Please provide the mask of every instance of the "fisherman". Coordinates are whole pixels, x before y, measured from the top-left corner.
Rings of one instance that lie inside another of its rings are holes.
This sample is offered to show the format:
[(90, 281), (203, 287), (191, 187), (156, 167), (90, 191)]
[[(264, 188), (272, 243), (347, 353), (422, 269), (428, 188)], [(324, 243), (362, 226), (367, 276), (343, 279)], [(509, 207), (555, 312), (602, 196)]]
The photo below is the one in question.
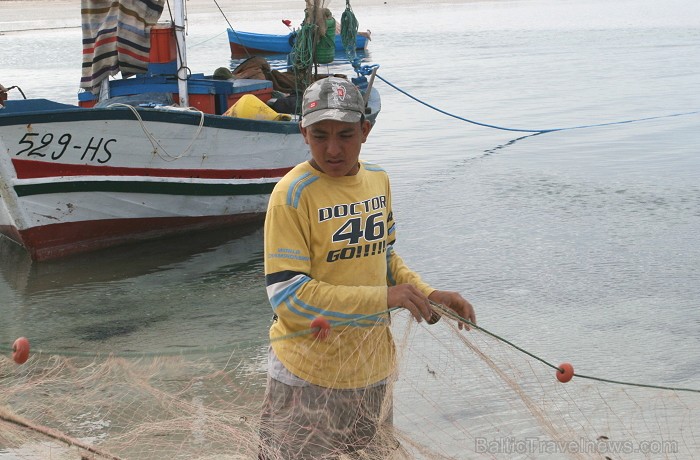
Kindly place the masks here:
[(388, 174), (380, 167), (359, 159), (361, 148), (370, 133), (371, 125), (365, 118), (365, 105), (361, 92), (347, 78), (327, 77), (312, 84), (303, 94), (301, 132), (311, 151), (311, 159), (295, 167), (274, 188), (269, 202), (264, 231), (265, 271), (268, 296), (274, 312), (268, 361), (268, 376), (260, 427), (260, 459), (323, 459), (355, 454), (372, 459), (385, 457), (387, 446), (391, 449), (398, 445), (392, 435), (392, 403), (387, 388), (395, 372), (396, 358), (388, 310), (397, 307), (407, 309), (417, 322), (436, 320), (429, 301), (445, 305), (466, 321), (476, 322), (473, 306), (456, 292), (433, 289), (407, 266), (395, 250), (396, 232)]

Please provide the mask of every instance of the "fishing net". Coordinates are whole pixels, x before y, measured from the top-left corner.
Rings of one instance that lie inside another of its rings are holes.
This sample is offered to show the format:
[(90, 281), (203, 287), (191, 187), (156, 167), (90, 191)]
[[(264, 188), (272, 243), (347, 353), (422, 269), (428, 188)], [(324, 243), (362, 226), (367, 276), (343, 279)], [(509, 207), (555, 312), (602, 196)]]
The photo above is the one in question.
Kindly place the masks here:
[[(389, 385), (390, 397), (384, 401), (393, 401), (393, 429), (385, 426), (376, 437), (371, 455), (364, 451), (340, 458), (448, 459), (477, 458), (693, 458), (700, 446), (700, 393), (691, 389), (671, 389), (607, 382), (576, 375), (566, 384), (554, 378), (558, 370), (486, 330), (459, 331), (454, 320), (446, 317), (433, 325), (415, 323), (403, 309), (392, 314), (393, 328), (398, 351), (397, 372)], [(178, 350), (154, 356), (124, 351), (108, 354), (33, 351), (25, 364), (16, 365), (5, 345), (0, 361), (0, 458), (21, 459), (257, 459), (261, 408), (266, 382), (267, 343), (254, 341), (238, 347)], [(381, 413), (385, 415), (392, 409), (388, 404)]]

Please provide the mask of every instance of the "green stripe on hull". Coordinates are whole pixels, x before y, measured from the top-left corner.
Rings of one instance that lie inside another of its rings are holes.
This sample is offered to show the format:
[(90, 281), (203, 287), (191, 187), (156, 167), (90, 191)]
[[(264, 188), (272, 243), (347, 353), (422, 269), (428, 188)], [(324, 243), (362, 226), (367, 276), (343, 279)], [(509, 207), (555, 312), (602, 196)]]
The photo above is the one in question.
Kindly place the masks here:
[(77, 182), (63, 182), (36, 184), (18, 185), (14, 187), (18, 197), (34, 195), (85, 192), (106, 192), (172, 195), (207, 196), (252, 195), (267, 195), (271, 193), (276, 183), (226, 184), (218, 184), (155, 182), (132, 182), (79, 181)]

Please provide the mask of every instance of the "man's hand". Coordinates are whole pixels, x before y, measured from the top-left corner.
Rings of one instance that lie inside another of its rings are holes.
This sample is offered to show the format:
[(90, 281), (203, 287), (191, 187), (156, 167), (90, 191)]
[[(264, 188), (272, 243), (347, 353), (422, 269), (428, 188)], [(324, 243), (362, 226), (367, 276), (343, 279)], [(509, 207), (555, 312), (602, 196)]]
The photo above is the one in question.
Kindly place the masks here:
[(417, 322), (430, 319), (432, 312), (428, 298), (418, 289), (414, 286), (409, 284), (403, 284), (395, 286), (388, 287), (387, 300), (388, 308), (399, 307), (403, 307), (411, 312)]
[[(476, 316), (473, 306), (458, 293), (456, 292), (435, 290), (427, 297), (432, 301), (443, 305), (451, 309), (462, 318), (476, 325)], [(469, 330), (469, 327), (467, 323), (460, 321), (458, 325), (460, 330), (463, 329)]]

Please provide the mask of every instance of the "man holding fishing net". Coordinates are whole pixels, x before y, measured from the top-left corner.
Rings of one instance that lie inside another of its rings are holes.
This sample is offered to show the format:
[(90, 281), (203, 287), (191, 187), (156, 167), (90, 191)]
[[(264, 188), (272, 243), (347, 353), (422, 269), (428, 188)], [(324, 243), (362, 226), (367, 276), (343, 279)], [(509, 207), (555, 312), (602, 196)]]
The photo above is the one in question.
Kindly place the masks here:
[[(371, 123), (365, 119), (365, 105), (360, 91), (345, 78), (327, 77), (311, 85), (304, 94), (300, 129), (311, 151), (312, 159), (297, 166), (280, 181), (271, 195), (265, 225), (265, 267), (267, 291), (275, 316), (270, 331), (271, 345), (269, 353), (268, 382), (261, 420), (261, 459), (304, 459), (337, 458), (344, 454), (354, 458), (387, 458), (398, 445), (391, 435), (392, 404), (386, 388), (395, 372), (395, 348), (390, 328), (390, 313), (397, 308), (407, 309), (418, 322), (439, 320), (430, 303), (445, 305), (462, 319), (475, 322), (473, 307), (458, 293), (433, 289), (408, 267), (394, 250), (396, 236), (388, 174), (378, 166), (359, 160), (360, 151), (371, 130)], [(459, 322), (460, 329), (467, 327), (466, 322)]]

